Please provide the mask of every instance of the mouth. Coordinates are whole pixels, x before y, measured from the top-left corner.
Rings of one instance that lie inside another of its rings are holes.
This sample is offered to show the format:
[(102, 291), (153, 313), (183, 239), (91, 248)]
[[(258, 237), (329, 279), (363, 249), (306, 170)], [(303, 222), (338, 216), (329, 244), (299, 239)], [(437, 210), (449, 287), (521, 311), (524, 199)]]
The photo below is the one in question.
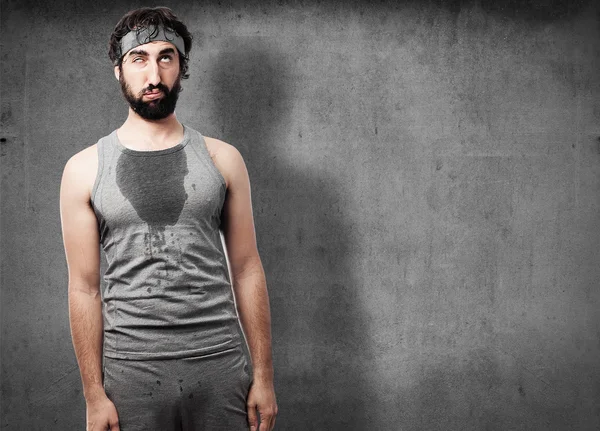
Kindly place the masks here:
[(162, 95), (162, 91), (160, 90), (155, 90), (153, 91), (144, 93), (144, 96), (148, 97), (150, 99), (155, 99), (161, 96)]

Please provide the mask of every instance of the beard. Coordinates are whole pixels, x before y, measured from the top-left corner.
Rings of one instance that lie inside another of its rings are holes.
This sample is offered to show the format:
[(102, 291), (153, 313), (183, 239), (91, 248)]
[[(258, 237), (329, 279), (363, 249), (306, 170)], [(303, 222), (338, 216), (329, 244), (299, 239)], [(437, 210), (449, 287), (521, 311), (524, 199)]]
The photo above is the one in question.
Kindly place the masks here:
[[(164, 84), (159, 83), (155, 86), (151, 85), (141, 91), (138, 96), (133, 93), (130, 86), (126, 83), (121, 72), (119, 80), (123, 94), (132, 109), (141, 117), (147, 120), (160, 120), (166, 118), (174, 112), (178, 98), (179, 92), (181, 91), (180, 80), (180, 74), (170, 91)], [(163, 94), (161, 98), (151, 100), (147, 102), (142, 100), (144, 93), (155, 89), (161, 90)]]

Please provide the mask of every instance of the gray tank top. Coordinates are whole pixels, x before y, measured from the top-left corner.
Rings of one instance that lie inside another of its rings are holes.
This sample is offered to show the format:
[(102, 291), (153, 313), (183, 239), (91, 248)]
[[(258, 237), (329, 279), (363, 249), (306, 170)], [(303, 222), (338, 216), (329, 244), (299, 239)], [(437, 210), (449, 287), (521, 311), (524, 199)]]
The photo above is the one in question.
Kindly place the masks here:
[(209, 155), (203, 135), (185, 125), (183, 140), (171, 148), (144, 152), (127, 148), (118, 139), (116, 130), (98, 141), (98, 171), (90, 198), (98, 221), (100, 240), (108, 262), (104, 276), (105, 286), (102, 293), (104, 329), (104, 356), (125, 359), (162, 359), (195, 356), (227, 349), (239, 345), (243, 338), (235, 308), (226, 259), (219, 229), (226, 190), (225, 181)]

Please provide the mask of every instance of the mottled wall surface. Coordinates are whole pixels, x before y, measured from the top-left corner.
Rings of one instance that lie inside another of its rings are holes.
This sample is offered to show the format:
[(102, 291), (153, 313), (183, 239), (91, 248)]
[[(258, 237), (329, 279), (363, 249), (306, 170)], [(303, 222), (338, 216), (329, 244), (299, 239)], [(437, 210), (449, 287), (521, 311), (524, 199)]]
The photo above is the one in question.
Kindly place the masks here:
[[(245, 158), (250, 173), (257, 235), (271, 296), (276, 383), (280, 412), (277, 430), (592, 430), (600, 427), (600, 17), (596, 2), (498, 0), (492, 4), (440, 0), (427, 2), (172, 2), (168, 5), (187, 22), (195, 38), (190, 80), (185, 81), (177, 111), (178, 119), (204, 133), (234, 144)], [(69, 157), (121, 125), (127, 112), (106, 53), (108, 35), (122, 14), (142, 3), (56, 1), (51, 3), (2, 0), (1, 222), (2, 430), (84, 430), (85, 408), (68, 326), (67, 273), (60, 228), (58, 198), (62, 168)]]

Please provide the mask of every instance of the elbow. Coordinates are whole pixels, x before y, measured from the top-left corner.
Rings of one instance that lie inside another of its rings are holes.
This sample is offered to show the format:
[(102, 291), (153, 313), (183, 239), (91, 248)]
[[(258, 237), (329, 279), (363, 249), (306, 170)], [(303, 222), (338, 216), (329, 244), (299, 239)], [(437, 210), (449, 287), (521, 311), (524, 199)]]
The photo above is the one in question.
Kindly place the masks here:
[(264, 277), (264, 272), (260, 258), (258, 255), (254, 255), (245, 258), (239, 261), (232, 265), (232, 277), (237, 281), (255, 277)]
[(68, 295), (70, 296), (83, 294), (92, 297), (96, 297), (100, 295), (100, 284), (87, 282), (80, 280), (69, 280), (68, 289)]

